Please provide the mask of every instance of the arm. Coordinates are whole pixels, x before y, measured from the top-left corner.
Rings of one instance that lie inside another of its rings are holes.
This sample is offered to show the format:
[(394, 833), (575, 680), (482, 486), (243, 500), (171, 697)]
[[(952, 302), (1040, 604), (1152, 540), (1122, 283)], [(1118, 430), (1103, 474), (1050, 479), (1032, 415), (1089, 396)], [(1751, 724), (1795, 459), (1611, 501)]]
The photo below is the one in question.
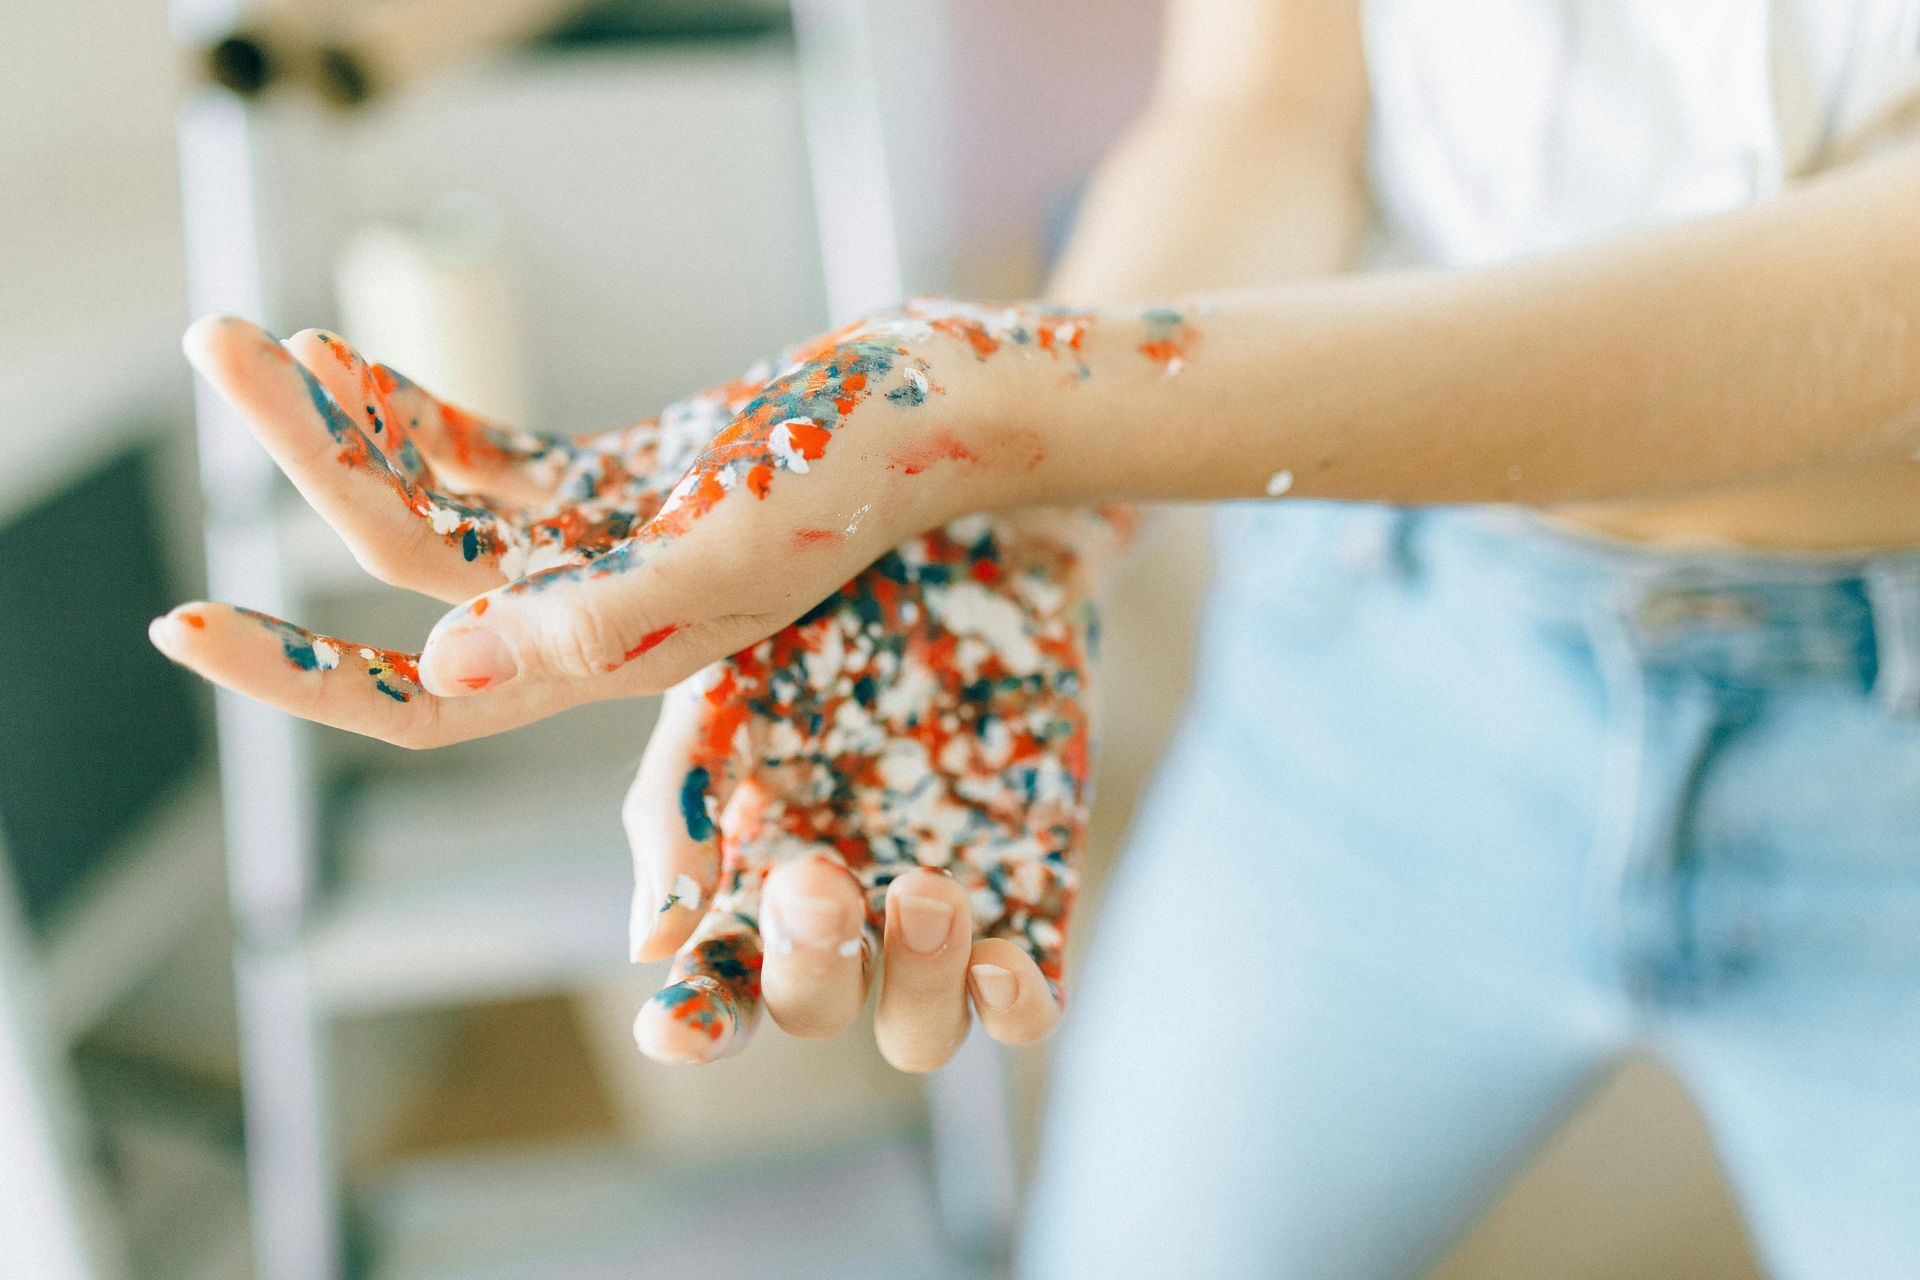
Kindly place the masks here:
[[(1066, 392), (1027, 362), (1010, 361), (985, 413), (996, 422), (1018, 415), (1046, 439), (1048, 459), (1002, 490), (1010, 501), (1106, 497), (1209, 499), (1259, 496), (1279, 472), (1290, 472), (1295, 495), (1415, 502), (1511, 501), (1540, 505), (1714, 488), (1836, 468), (1905, 466), (1920, 440), (1919, 248), (1911, 215), (1920, 197), (1920, 150), (1910, 148), (1819, 180), (1770, 203), (1501, 266), (1319, 283), (1213, 298), (1158, 326), (1122, 308), (1096, 318), (1084, 348), (1091, 375)], [(1179, 349), (1178, 363), (1140, 361), (1141, 351)]]
[(1106, 160), (1090, 188), (1047, 296), (1066, 303), (1089, 305), (1218, 289), (1261, 286), (1343, 270), (1353, 257), (1366, 210), (1361, 167), (1368, 104), (1357, 0), (1276, 0), (1261, 6), (1234, 0), (1175, 0), (1168, 6), (1158, 79), (1148, 107)]

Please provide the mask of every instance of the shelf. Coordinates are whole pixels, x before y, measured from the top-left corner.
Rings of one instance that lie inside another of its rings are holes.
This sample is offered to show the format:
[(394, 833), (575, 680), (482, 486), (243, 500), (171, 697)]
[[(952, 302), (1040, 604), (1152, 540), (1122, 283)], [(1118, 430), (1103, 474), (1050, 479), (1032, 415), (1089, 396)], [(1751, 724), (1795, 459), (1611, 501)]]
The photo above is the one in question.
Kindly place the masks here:
[(463, 1003), (565, 989), (604, 976), (632, 971), (627, 958), (631, 867), (619, 821), (619, 801), (630, 773), (631, 756), (615, 755), (599, 766), (577, 765), (567, 772), (481, 767), (451, 775), (400, 776), (365, 789), (349, 808), (341, 842), (342, 885), (326, 898), (306, 933), (305, 949), (314, 996), (323, 1008), (337, 1014)]
[(187, 777), (142, 825), (126, 847), (79, 890), (75, 901), (54, 920), (42, 949), (39, 966), (46, 993), (48, 1015), (57, 1033), (70, 1041), (93, 1024), (161, 961), (195, 926), (212, 918), (225, 902), (220, 815), (217, 792), (205, 770)]
[(721, 1276), (739, 1280), (982, 1280), (993, 1274), (953, 1259), (939, 1235), (920, 1143), (904, 1138), (822, 1154), (764, 1157), (699, 1166), (651, 1160), (634, 1148), (592, 1147), (447, 1157), (411, 1162), (382, 1177), (363, 1201), (370, 1258), (367, 1280), (650, 1280), (654, 1277)]

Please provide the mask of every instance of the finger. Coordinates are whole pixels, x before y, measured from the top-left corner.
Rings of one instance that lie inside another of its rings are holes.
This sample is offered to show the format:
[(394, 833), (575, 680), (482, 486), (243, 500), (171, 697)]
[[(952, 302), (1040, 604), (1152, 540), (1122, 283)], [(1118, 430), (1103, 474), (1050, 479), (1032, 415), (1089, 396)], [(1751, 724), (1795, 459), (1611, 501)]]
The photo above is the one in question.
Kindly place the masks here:
[(483, 505), (504, 515), (541, 509), (545, 514), (521, 519), (529, 566), (567, 563), (603, 551), (629, 535), (657, 511), (665, 491), (653, 491), (651, 474), (634, 475), (629, 468), (650, 463), (657, 452), (658, 428), (646, 422), (595, 438), (589, 447), (504, 427), (440, 400), (387, 366), (367, 364), (349, 344), (324, 330), (306, 330), (286, 342), (290, 350), (415, 485), (482, 497)]
[(525, 540), (507, 517), (413, 482), (336, 402), (322, 383), (267, 332), (234, 317), (214, 317), (195, 324), (183, 343), (193, 365), (241, 411), (252, 431), (300, 492), (341, 535), (357, 560), (380, 580), (450, 601), (464, 600), (518, 574), (526, 560)]
[(681, 946), (701, 920), (718, 882), (721, 861), (716, 824), (738, 784), (747, 712), (726, 672), (714, 668), (668, 691), (622, 812), (634, 865), (635, 892), (630, 919), (632, 954), (636, 963), (661, 960)]
[(950, 877), (918, 867), (894, 880), (887, 889), (884, 947), (885, 962), (876, 1021), (876, 1040), (885, 1059), (901, 1071), (928, 1072), (943, 1066), (964, 1041), (969, 1024), (965, 979), (972, 939), (971, 913), (965, 889)]
[(543, 507), (555, 497), (577, 454), (570, 442), (508, 427), (440, 399), (392, 368), (378, 363), (371, 366), (370, 377), (385, 391), (396, 421), (403, 427), (421, 459), (457, 491), (486, 494), (523, 508)]
[[(416, 444), (414, 427), (408, 418), (396, 412), (390, 394), (397, 386), (391, 377), (377, 379), (374, 368), (348, 342), (324, 330), (307, 329), (293, 335), (282, 344), (322, 385), (333, 401), (368, 434), (371, 441), (404, 476), (417, 483), (435, 487), (450, 482), (437, 475)], [(478, 487), (466, 487), (468, 493), (488, 492)]]
[(676, 957), (667, 985), (643, 1006), (634, 1025), (636, 1043), (647, 1057), (668, 1064), (694, 1064), (714, 1061), (743, 1049), (757, 1023), (761, 1006), (761, 943), (749, 896), (741, 895), (715, 906)]
[[(482, 671), (495, 678), (575, 680), (621, 668), (658, 649), (642, 670), (656, 688), (790, 622), (880, 555), (891, 541), (884, 521), (859, 519), (872, 503), (847, 511), (852, 496), (828, 486), (801, 487), (769, 517), (754, 514), (786, 472), (807, 474), (825, 454), (839, 424), (896, 364), (893, 350), (855, 346), (828, 351), (776, 379), (706, 445), (651, 521), (635, 537), (586, 564), (562, 567), (515, 582), (444, 618), (427, 640), (421, 669), (426, 686), (442, 696), (460, 696), (463, 676)], [(798, 538), (814, 553), (791, 553)], [(760, 552), (743, 558), (743, 546)]]
[(767, 1010), (777, 1024), (793, 1035), (823, 1039), (837, 1034), (853, 1021), (864, 1005), (874, 944), (865, 919), (865, 895), (841, 861), (822, 852), (777, 862), (763, 885), (761, 922), (766, 954), (762, 985)]
[[(689, 538), (669, 543), (632, 539), (597, 559), (541, 572), (486, 593), (449, 612), (433, 627), (422, 655), (422, 682), (437, 695), (460, 698), (478, 688), (495, 689), (509, 682), (572, 683), (619, 672), (631, 693), (655, 692), (785, 625), (818, 600), (803, 589), (785, 591), (781, 609), (771, 613), (752, 609), (763, 574), (780, 574), (785, 566), (758, 561), (740, 564), (736, 543), (718, 529), (697, 548)], [(728, 554), (728, 565), (715, 565), (715, 554)]]
[(968, 962), (968, 985), (974, 1008), (987, 1032), (1000, 1042), (1015, 1045), (1031, 1043), (1047, 1036), (1059, 1022), (1062, 1010), (1049, 983), (1032, 956), (1016, 943), (1002, 938), (987, 938), (974, 943)]
[(431, 747), (496, 733), (542, 718), (566, 705), (553, 690), (538, 700), (525, 696), (461, 703), (438, 700), (418, 684), (414, 655), (338, 640), (258, 612), (224, 604), (199, 603), (181, 606), (150, 624), (150, 639), (163, 654), (219, 685), (296, 716), (405, 747)]

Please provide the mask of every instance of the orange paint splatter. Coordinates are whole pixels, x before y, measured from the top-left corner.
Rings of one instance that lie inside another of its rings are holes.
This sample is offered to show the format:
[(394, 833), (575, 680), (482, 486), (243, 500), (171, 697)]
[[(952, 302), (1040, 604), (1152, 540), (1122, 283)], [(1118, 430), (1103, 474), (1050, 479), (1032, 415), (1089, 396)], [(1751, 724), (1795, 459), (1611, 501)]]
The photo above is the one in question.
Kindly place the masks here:
[(795, 419), (783, 425), (796, 452), (809, 461), (821, 459), (832, 433), (817, 423), (804, 419)]

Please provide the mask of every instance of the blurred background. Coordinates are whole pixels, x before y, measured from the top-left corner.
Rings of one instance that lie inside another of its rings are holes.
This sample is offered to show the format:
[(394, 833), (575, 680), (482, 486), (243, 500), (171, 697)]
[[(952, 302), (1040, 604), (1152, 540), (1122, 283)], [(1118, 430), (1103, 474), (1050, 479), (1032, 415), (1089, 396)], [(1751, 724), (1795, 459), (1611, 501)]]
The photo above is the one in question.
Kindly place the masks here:
[[(10, 0), (0, 61), (0, 867), (0, 1274), (37, 1280), (632, 1277), (979, 1277), (999, 1275), (1045, 1092), (1046, 1052), (973, 1047), (930, 1083), (891, 1073), (862, 1032), (825, 1044), (790, 1040), (768, 1023), (749, 1054), (703, 1070), (659, 1068), (631, 1050), (630, 1016), (661, 975), (624, 964), (628, 868), (616, 808), (652, 717), (649, 703), (598, 706), (486, 742), (417, 757), (210, 696), (148, 650), (145, 622), (178, 600), (209, 593), (377, 642), (412, 648), (438, 610), (367, 581), (217, 404), (197, 405), (176, 338), (193, 313), (235, 309), (282, 332), (324, 323), (454, 400), (544, 429), (616, 424), (728, 375), (830, 320), (915, 292), (1031, 296), (1091, 168), (1143, 97), (1158, 32), (1155, 0), (611, 0), (174, 0)], [(1435, 1273), (1441, 1277), (1735, 1277), (1755, 1275), (1697, 1120), (1654, 1066), (1631, 1063), (1598, 1094)], [(1092, 898), (1178, 706), (1205, 546), (1197, 512), (1157, 521), (1112, 614)]]

